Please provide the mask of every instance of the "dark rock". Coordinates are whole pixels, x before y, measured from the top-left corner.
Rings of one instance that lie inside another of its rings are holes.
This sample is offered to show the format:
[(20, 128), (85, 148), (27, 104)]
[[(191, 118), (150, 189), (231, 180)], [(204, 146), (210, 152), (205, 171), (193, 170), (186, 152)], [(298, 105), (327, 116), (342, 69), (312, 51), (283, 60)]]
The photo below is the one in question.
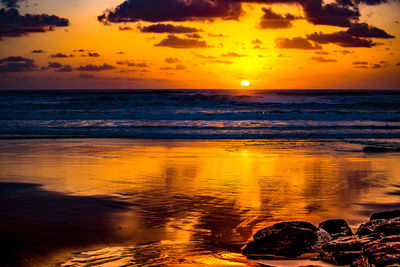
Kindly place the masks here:
[(261, 230), (259, 231), (253, 236), (254, 240), (247, 245), (242, 252), (245, 255), (249, 257), (264, 258), (297, 259), (295, 258), (306, 257), (304, 254), (310, 254), (318, 252), (322, 246), (326, 244), (331, 238), (329, 234), (324, 230), (318, 228), (307, 222), (286, 222), (282, 223), (279, 223)]
[(333, 239), (344, 236), (349, 236), (353, 235), (351, 228), (349, 226), (345, 220), (341, 219), (337, 219), (333, 220), (329, 220), (321, 222), (318, 227), (326, 231), (330, 234)]
[(350, 264), (356, 259), (361, 257), (363, 253), (363, 247), (367, 244), (376, 240), (378, 237), (374, 235), (370, 235), (362, 238), (357, 236), (344, 237), (340, 237), (334, 240), (332, 240), (322, 247), (322, 251), (320, 255), (321, 259), (332, 262), (332, 263), (340, 265), (345, 265)]
[(360, 225), (356, 233), (356, 235), (361, 236), (363, 236), (371, 234), (377, 227), (387, 223), (387, 220), (383, 219), (375, 219), (377, 220), (372, 220)]
[(385, 236), (400, 235), (400, 221), (395, 221), (391, 220), (391, 221), (377, 227), (373, 232), (373, 233), (378, 234)]
[[(368, 235), (374, 232), (376, 228), (386, 224), (389, 224), (396, 221), (400, 221), (400, 210), (394, 210), (392, 211), (388, 211), (376, 213), (371, 216), (370, 221), (360, 225), (356, 233), (356, 235), (361, 236)], [(380, 228), (383, 229), (387, 229), (384, 227)], [(396, 230), (394, 229), (394, 231), (398, 231)], [(396, 234), (396, 232), (393, 233)]]
[(400, 264), (400, 235), (395, 236), (386, 237), (374, 242), (370, 243), (366, 248), (364, 252), (364, 256), (363, 258), (364, 262), (366, 262), (371, 265), (378, 266), (386, 266), (390, 264)]
[(393, 211), (388, 211), (376, 213), (371, 216), (370, 221), (372, 220), (383, 219), (393, 219), (399, 217), (400, 217), (400, 210), (391, 210)]

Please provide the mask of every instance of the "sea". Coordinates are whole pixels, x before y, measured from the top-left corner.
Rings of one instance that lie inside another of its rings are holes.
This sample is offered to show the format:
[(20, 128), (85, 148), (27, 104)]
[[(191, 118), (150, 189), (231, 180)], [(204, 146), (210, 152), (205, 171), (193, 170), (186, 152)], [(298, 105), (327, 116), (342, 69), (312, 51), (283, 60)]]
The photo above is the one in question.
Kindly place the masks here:
[[(400, 148), (400, 91), (370, 90), (144, 90), (56, 90), (0, 91), (0, 199), (4, 204), (0, 208), (0, 225), (10, 240), (22, 248), (31, 242), (35, 246), (26, 248), (16, 260), (22, 260), (26, 266), (259, 266), (256, 262), (243, 257), (241, 250), (257, 231), (282, 221), (308, 221), (316, 225), (323, 220), (344, 218), (355, 231), (373, 212), (400, 208), (400, 154), (397, 149), (384, 153), (365, 153), (363, 147), (370, 145)], [(327, 266), (316, 262), (263, 262), (268, 266)]]
[(374, 91), (360, 90), (355, 91), (341, 90), (270, 90), (250, 91), (218, 90), (38, 90), (34, 91), (0, 91), (0, 138), (23, 138), (56, 137), (169, 139), (391, 139), (400, 137), (400, 91), (378, 90)]

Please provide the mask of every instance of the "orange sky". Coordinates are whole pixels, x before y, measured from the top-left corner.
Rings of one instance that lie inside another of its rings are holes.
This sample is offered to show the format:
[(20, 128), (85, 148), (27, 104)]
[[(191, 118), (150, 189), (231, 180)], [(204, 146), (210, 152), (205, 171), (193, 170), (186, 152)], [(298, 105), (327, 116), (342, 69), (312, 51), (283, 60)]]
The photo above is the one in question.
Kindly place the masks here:
[[(143, 7), (142, 0), (79, 0), (63, 1), (41, 0), (17, 1), (19, 15), (32, 14), (48, 14), (68, 19), (69, 25), (61, 26), (54, 24), (48, 32), (34, 33), (29, 23), (15, 26), (10, 18), (3, 15), (13, 9), (3, 1), (3, 13), (0, 22), (10, 32), (0, 32), (0, 89), (16, 89), (47, 88), (51, 89), (96, 88), (200, 88), (231, 89), (240, 88), (241, 80), (249, 80), (251, 89), (339, 88), (344, 89), (399, 89), (400, 57), (400, 3), (391, 1), (375, 5), (368, 5), (366, 0), (348, 5), (335, 1), (325, 1), (317, 11), (307, 9), (306, 1), (318, 2), (318, 0), (258, 1), (271, 3), (243, 3), (226, 0), (166, 0), (161, 8), (155, 5), (162, 0), (148, 0), (150, 7)], [(228, 19), (219, 13), (207, 18), (199, 7), (193, 13), (190, 6), (205, 2), (221, 7), (222, 13), (233, 6), (241, 7), (238, 17)], [(97, 19), (107, 9), (112, 10), (124, 2), (129, 2), (131, 8), (125, 8), (123, 19), (135, 22), (122, 23), (109, 20), (101, 22)], [(346, 17), (330, 16), (332, 7), (352, 10), (356, 7), (360, 15), (350, 17), (351, 24), (365, 29), (356, 29), (349, 34), (351, 27), (327, 25), (341, 23)], [(169, 24), (169, 30), (162, 33), (144, 32), (147, 26), (156, 25), (147, 29), (164, 28)], [(177, 14), (172, 11), (176, 2), (184, 7), (182, 12)], [(357, 47), (359, 42), (372, 44), (369, 47)], [(58, 52), (69, 57), (54, 57)], [(34, 49), (42, 52), (33, 54)], [(344, 44), (342, 39), (351, 41)], [(174, 17), (167, 17), (173, 13)], [(76, 52), (81, 49), (85, 52)]]

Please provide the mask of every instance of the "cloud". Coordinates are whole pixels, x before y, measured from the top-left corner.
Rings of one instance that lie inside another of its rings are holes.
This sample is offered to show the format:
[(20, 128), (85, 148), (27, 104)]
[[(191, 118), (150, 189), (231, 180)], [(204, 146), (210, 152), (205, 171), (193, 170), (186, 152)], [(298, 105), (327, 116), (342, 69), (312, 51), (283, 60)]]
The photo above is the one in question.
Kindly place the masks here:
[(2, 3), (5, 7), (10, 8), (18, 8), (19, 6), (19, 2), (23, 1), (21, 0), (1, 0), (0, 3)]
[(102, 64), (104, 65), (99, 65), (89, 64), (84, 66), (80, 66), (77, 70), (82, 71), (90, 71), (94, 72), (110, 70), (115, 69), (115, 67), (106, 63)]
[(346, 32), (342, 31), (338, 31), (340, 32), (329, 33), (331, 34), (318, 33), (316, 32), (307, 36), (307, 39), (311, 40), (318, 43), (323, 44), (334, 43), (340, 45), (338, 46), (347, 47), (365, 47), (369, 48), (375, 45), (377, 45), (376, 44), (372, 42), (372, 40), (355, 37)]
[(395, 37), (387, 33), (383, 30), (376, 27), (371, 26), (366, 23), (353, 23), (347, 31), (350, 35), (358, 37), (377, 38), (387, 38), (385, 39), (391, 38), (395, 38)]
[(165, 62), (169, 64), (173, 64), (181, 62), (181, 60), (177, 58), (169, 57), (165, 59)]
[(368, 62), (364, 61), (356, 61), (352, 63), (355, 65), (368, 65)]
[(337, 62), (337, 60), (331, 59), (326, 59), (321, 56), (316, 57), (316, 56), (312, 57), (311, 56), (310, 60), (316, 61), (324, 63), (333, 62)]
[(291, 21), (300, 18), (293, 16), (294, 15), (288, 13), (284, 16), (280, 14), (273, 12), (271, 8), (261, 8), (264, 13), (263, 17), (262, 17), (260, 22), (259, 25), (262, 29), (276, 29), (289, 28), (293, 26), (292, 22)]
[(360, 14), (358, 9), (355, 5), (348, 6), (343, 2), (340, 6), (340, 4), (334, 2), (326, 4), (323, 4), (323, 0), (309, 0), (301, 2), (307, 21), (308, 21), (316, 25), (327, 25), (343, 27), (350, 27), (351, 23), (359, 18)]
[(67, 64), (68, 65), (64, 65), (54, 71), (62, 73), (73, 72), (73, 70), (71, 66)]
[(203, 48), (208, 47), (206, 41), (202, 41), (193, 39), (185, 39), (172, 35), (168, 35), (168, 37), (157, 44), (154, 45), (157, 46), (162, 46), (174, 48)]
[(59, 68), (63, 65), (57, 62), (49, 62), (48, 64), (48, 68)]
[(186, 66), (182, 65), (183, 64), (179, 64), (176, 66), (176, 70), (183, 70), (187, 69)]
[(213, 63), (218, 63), (225, 64), (229, 65), (234, 63), (232, 61), (224, 60), (211, 60), (208, 62)]
[(71, 54), (72, 55), (67, 55), (62, 53), (58, 53), (50, 55), (51, 58), (64, 58), (75, 57)]
[(322, 46), (315, 44), (313, 45), (312, 43), (305, 39), (300, 37), (294, 37), (293, 39), (285, 38), (279, 38), (275, 40), (276, 45), (278, 48), (287, 49), (300, 49), (309, 50), (322, 49)]
[(69, 22), (67, 19), (52, 15), (43, 14), (39, 15), (25, 14), (27, 15), (20, 15), (18, 10), (14, 8), (6, 9), (2, 8), (4, 9), (0, 9), (0, 41), (2, 37), (19, 37), (31, 33), (40, 33), (44, 32), (51, 31), (56, 27), (64, 27), (69, 26)]
[(187, 34), (186, 36), (189, 38), (198, 39), (202, 38), (202, 36), (196, 33), (192, 33), (194, 34)]
[(263, 44), (263, 42), (258, 39), (254, 39), (256, 40), (252, 40), (251, 43), (254, 44)]
[(384, 67), (380, 64), (375, 64), (371, 67), (375, 69), (383, 68)]
[(99, 54), (95, 52), (91, 53), (93, 52), (88, 52), (88, 56), (91, 57), (100, 57), (100, 54)]
[(193, 33), (201, 31), (197, 29), (196, 28), (169, 24), (152, 24), (154, 25), (146, 26), (139, 26), (138, 28), (141, 32), (148, 33), (169, 33), (173, 34), (184, 33)]
[(221, 53), (221, 57), (247, 57), (247, 55), (241, 54), (239, 54), (235, 52), (230, 52), (222, 54)]
[(35, 70), (36, 66), (34, 62), (35, 61), (31, 59), (18, 56), (19, 57), (9, 57), (1, 59), (0, 60), (0, 73), (23, 72), (31, 72)]
[(41, 49), (37, 49), (39, 50), (33, 50), (32, 53), (45, 53), (45, 51)]
[(137, 67), (144, 68), (149, 66), (147, 64), (143, 62), (144, 63), (137, 63), (126, 60), (124, 61), (118, 61), (117, 64), (120, 65), (125, 65), (129, 67)]
[(129, 31), (133, 30), (133, 28), (128, 26), (120, 26), (119, 29), (121, 31)]
[(197, 57), (204, 59), (216, 59), (216, 57), (212, 56), (204, 56), (204, 55), (193, 52), (191, 53)]
[(224, 0), (197, 0), (193, 1), (171, 0), (125, 0), (125, 1), (112, 10), (108, 10), (98, 17), (98, 21), (105, 23), (135, 22), (140, 21), (156, 22), (171, 21), (203, 20), (207, 20), (219, 18), (228, 19), (237, 19), (242, 12), (240, 3), (235, 3)]
[(325, 51), (316, 51), (315, 54), (320, 55), (329, 55), (329, 52)]

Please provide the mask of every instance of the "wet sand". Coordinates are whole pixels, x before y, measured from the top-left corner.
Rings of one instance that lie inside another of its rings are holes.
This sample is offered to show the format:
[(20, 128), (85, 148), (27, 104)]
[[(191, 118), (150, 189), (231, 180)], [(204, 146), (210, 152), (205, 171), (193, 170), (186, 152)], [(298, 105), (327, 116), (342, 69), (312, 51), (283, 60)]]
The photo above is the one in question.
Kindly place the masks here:
[(129, 209), (127, 204), (112, 198), (71, 196), (45, 190), (40, 185), (25, 183), (0, 183), (0, 231), (2, 238), (1, 265), (34, 266), (40, 266), (49, 265), (60, 259), (58, 253), (63, 253), (91, 247), (97, 244), (106, 245), (124, 241), (127, 237), (122, 234), (127, 229), (121, 229), (118, 225), (118, 214)]
[(89, 140), (0, 140), (0, 233), (4, 246), (1, 257), (1, 265), (44, 266), (73, 263), (87, 264), (106, 258), (115, 263), (127, 261), (138, 266), (154, 265), (209, 265), (216, 262), (220, 265), (254, 265), (240, 254), (240, 249), (255, 231), (280, 221), (304, 220), (316, 223), (329, 218), (344, 218), (354, 227), (365, 220), (374, 212), (399, 207), (400, 155), (396, 153), (369, 155), (362, 153), (362, 147), (356, 144), (330, 143), (317, 144), (308, 142), (287, 143), (251, 141), (174, 141), (93, 139)]

